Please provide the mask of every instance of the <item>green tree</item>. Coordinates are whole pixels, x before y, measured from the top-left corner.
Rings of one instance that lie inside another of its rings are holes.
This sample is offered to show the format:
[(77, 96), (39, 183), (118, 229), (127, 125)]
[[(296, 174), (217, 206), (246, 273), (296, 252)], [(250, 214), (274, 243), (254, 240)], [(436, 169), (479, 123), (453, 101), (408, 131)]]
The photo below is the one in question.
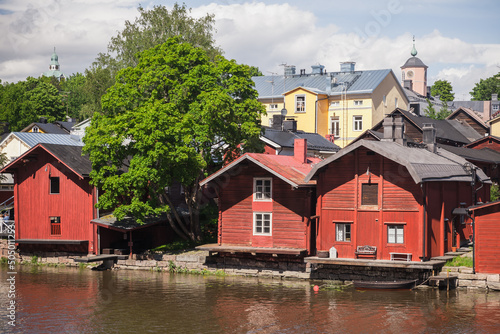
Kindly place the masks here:
[(214, 14), (208, 14), (203, 17), (196, 19), (190, 16), (191, 9), (184, 4), (180, 5), (176, 3), (170, 11), (163, 5), (154, 6), (152, 10), (146, 10), (142, 6), (138, 7), (139, 15), (134, 22), (126, 21), (124, 29), (115, 36), (111, 38), (106, 53), (100, 53), (93, 65), (86, 73), (87, 81), (86, 89), (89, 94), (95, 94), (91, 102), (83, 108), (85, 114), (90, 115), (94, 112), (101, 112), (100, 100), (104, 93), (114, 82), (118, 71), (127, 67), (135, 67), (138, 63), (137, 53), (166, 42), (169, 37), (180, 36), (181, 40), (189, 43), (196, 47), (204, 49), (212, 60), (218, 55), (222, 54), (221, 49), (215, 46), (215, 42), (213, 38), (214, 26)]
[(80, 73), (77, 73), (70, 76), (65, 80), (61, 84), (61, 94), (63, 103), (66, 111), (66, 115), (72, 118), (77, 119), (81, 121), (85, 118), (82, 114), (82, 110), (83, 106), (89, 103), (89, 97), (84, 88), (86, 84), (86, 76)]
[[(257, 93), (253, 87), (249, 66), (239, 65), (218, 55), (212, 62), (207, 51), (196, 48), (176, 37), (162, 44), (138, 54), (138, 66), (120, 70), (115, 83), (102, 99), (103, 113), (96, 113), (84, 139), (85, 144), (84, 151), (88, 153), (92, 162), (91, 183), (103, 191), (97, 206), (103, 209), (113, 209), (116, 217), (132, 216), (141, 221), (148, 216), (165, 213), (173, 230), (184, 239), (200, 240), (199, 213), (202, 197), (199, 181), (208, 175), (223, 159), (225, 153), (238, 151), (241, 143), (254, 142), (260, 133), (260, 118), (265, 109), (257, 100)], [(184, 186), (186, 207), (190, 213), (184, 217), (176, 210), (167, 190), (174, 180), (180, 182)]]
[(480, 79), (480, 82), (475, 84), (475, 86), (471, 92), (472, 100), (481, 101), (486, 101), (491, 100), (491, 94), (500, 94), (500, 72), (493, 76), (486, 79)]
[(454, 94), (452, 91), (453, 89), (451, 83), (445, 80), (438, 80), (432, 85), (431, 90), (431, 95), (434, 96), (439, 96), (439, 99), (444, 102), (453, 101), (454, 99)]
[(437, 113), (432, 103), (429, 98), (425, 99), (427, 100), (428, 105), (426, 109), (424, 110), (424, 114), (428, 117), (435, 119), (437, 119)]

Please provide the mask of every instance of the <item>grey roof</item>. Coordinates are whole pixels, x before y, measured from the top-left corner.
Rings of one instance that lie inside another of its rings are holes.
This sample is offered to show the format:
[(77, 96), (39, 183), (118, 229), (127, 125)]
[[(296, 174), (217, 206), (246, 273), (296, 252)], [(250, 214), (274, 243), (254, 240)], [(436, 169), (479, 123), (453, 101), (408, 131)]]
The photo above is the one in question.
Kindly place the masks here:
[(453, 153), (467, 160), (479, 161), (484, 162), (495, 164), (500, 164), (500, 152), (495, 151), (487, 148), (479, 149), (474, 149), (463, 147), (458, 147), (446, 145), (438, 145), (443, 149)]
[(91, 161), (87, 155), (82, 156), (82, 146), (73, 146), (53, 144), (45, 144), (43, 143), (39, 145), (45, 148), (62, 162), (75, 172), (81, 176), (84, 177), (89, 175), (91, 171), (92, 167)]
[(295, 139), (307, 139), (307, 149), (312, 150), (327, 151), (336, 152), (340, 150), (339, 146), (331, 142), (317, 133), (309, 133), (301, 131), (282, 131), (274, 129), (267, 127), (263, 127), (264, 131), (262, 136), (271, 141), (282, 147), (293, 148)]
[(17, 137), (23, 142), (30, 147), (33, 147), (40, 143), (53, 144), (65, 145), (74, 146), (83, 146), (84, 144), (71, 138), (69, 134), (55, 134), (41, 133), (19, 132), (14, 132), (10, 135), (13, 135)]
[[(319, 171), (332, 162), (337, 160), (360, 147), (364, 147), (401, 165), (405, 166), (412, 177), (415, 183), (435, 181), (461, 181), (468, 182), (472, 181), (471, 175), (466, 172), (463, 166), (466, 160), (446, 150), (438, 149), (437, 153), (433, 153), (425, 149), (407, 147), (394, 142), (385, 142), (361, 140), (353, 144), (342, 149), (341, 151), (317, 164), (306, 177), (305, 182), (309, 181)], [(478, 168), (477, 175), (481, 181), (488, 182), (489, 178)]]
[(36, 123), (32, 123), (21, 131), (22, 132), (28, 132), (33, 126), (37, 126), (40, 129), (45, 133), (60, 134), (68, 134), (68, 131), (66, 131), (60, 127), (55, 124), (51, 123), (42, 123), (34, 122)]
[(428, 68), (428, 66), (423, 63), (418, 57), (412, 56), (414, 57), (409, 58), (401, 68), (414, 67), (423, 67)]
[(77, 123), (75, 122), (70, 122), (60, 121), (56, 121), (55, 124), (62, 129), (66, 131), (66, 133), (70, 133), (70, 132), (75, 124)]
[(370, 93), (393, 71), (389, 69), (383, 69), (381, 70), (353, 71), (354, 72), (333, 72), (322, 74), (315, 74), (293, 75), (286, 76), (281, 75), (277, 76), (258, 76), (252, 78), (254, 82), (260, 98), (282, 97), (284, 93), (299, 87), (305, 88), (319, 94), (340, 95), (345, 86), (347, 94), (362, 93)]
[[(456, 109), (461, 107), (468, 108), (474, 111), (482, 113), (485, 111), (484, 108), (484, 101), (450, 101), (449, 103), (448, 101), (448, 106), (452, 109)], [(489, 109), (487, 112), (489, 113)]]

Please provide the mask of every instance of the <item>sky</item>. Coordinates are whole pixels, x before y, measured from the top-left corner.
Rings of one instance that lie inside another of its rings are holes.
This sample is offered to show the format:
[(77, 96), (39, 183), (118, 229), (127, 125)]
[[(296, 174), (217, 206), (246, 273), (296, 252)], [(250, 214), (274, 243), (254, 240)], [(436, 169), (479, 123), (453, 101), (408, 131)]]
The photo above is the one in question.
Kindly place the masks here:
[[(259, 67), (263, 74), (284, 73), (282, 64), (293, 65), (310, 73), (311, 65), (322, 64), (327, 71), (338, 71), (340, 62), (355, 61), (357, 70), (392, 69), (397, 77), (401, 78), (401, 67), (410, 56), (413, 35), (419, 58), (428, 66), (428, 84), (432, 85), (436, 80), (448, 80), (454, 89), (456, 100), (470, 100), (469, 93), (478, 81), (500, 72), (500, 40), (498, 14), (500, 10), (500, 0), (322, 0), (256, 1), (222, 0), (216, 1), (184, 0), (185, 4), (192, 9), (192, 16), (200, 17), (210, 13), (215, 15), (215, 42), (224, 52), (224, 56), (242, 63)], [(138, 15), (137, 7), (151, 8), (155, 5), (163, 5), (170, 9), (176, 1), (92, 0), (0, 0), (0, 79), (3, 83), (24, 80), (29, 76), (37, 77), (47, 70), (55, 46), (61, 69), (66, 76), (86, 71), (100, 52), (105, 52), (110, 39), (124, 28), (126, 20), (133, 21)]]

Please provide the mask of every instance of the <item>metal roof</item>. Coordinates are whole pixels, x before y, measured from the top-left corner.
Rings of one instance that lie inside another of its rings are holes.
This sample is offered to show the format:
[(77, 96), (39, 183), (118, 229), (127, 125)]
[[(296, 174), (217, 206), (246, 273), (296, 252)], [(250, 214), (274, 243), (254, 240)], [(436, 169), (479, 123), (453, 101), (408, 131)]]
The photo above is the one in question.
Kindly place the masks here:
[(252, 78), (254, 82), (260, 98), (282, 97), (284, 93), (300, 87), (305, 88), (319, 94), (340, 95), (344, 88), (347, 94), (362, 93), (370, 93), (393, 71), (389, 69), (384, 69), (380, 70), (355, 71), (351, 72), (333, 72), (322, 74), (314, 74), (292, 75), (286, 76), (282, 75), (270, 76), (258, 76)]
[(327, 151), (336, 152), (340, 150), (339, 146), (331, 142), (317, 133), (309, 133), (301, 131), (282, 131), (274, 129), (267, 127), (263, 127), (264, 131), (262, 136), (271, 141), (282, 147), (293, 148), (295, 139), (307, 139), (307, 149), (312, 150)]
[[(353, 144), (344, 148), (332, 156), (317, 164), (305, 178), (306, 182), (312, 179), (316, 173), (331, 163), (341, 158), (345, 155), (361, 147), (366, 148), (407, 168), (415, 183), (434, 181), (463, 181), (468, 182), (472, 181), (471, 175), (466, 172), (463, 166), (466, 160), (446, 150), (438, 149), (437, 153), (433, 153), (425, 149), (407, 147), (394, 142), (390, 142), (361, 140)], [(489, 178), (478, 168), (477, 173), (478, 178), (484, 182), (488, 182)]]
[[(84, 144), (71, 138), (70, 134), (56, 134), (42, 133), (20, 132), (14, 132), (10, 134), (16, 137), (30, 147), (33, 147), (40, 143), (53, 144), (65, 145), (72, 146), (83, 146)], [(4, 141), (8, 139), (9, 135)]]
[(413, 56), (408, 59), (403, 66), (400, 67), (403, 69), (409, 67), (423, 67), (428, 68), (428, 66), (423, 63), (418, 57)]

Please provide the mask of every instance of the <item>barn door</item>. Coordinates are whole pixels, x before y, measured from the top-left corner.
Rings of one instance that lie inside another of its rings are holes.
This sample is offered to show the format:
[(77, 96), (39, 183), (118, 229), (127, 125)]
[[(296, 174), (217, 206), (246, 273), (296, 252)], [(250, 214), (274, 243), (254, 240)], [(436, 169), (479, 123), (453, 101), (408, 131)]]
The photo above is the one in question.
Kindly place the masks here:
[(377, 254), (380, 254), (380, 248), (379, 241), (380, 233), (379, 226), (380, 226), (378, 221), (379, 213), (378, 211), (358, 211), (357, 223), (356, 230), (356, 246), (363, 246), (368, 245), (377, 247)]

